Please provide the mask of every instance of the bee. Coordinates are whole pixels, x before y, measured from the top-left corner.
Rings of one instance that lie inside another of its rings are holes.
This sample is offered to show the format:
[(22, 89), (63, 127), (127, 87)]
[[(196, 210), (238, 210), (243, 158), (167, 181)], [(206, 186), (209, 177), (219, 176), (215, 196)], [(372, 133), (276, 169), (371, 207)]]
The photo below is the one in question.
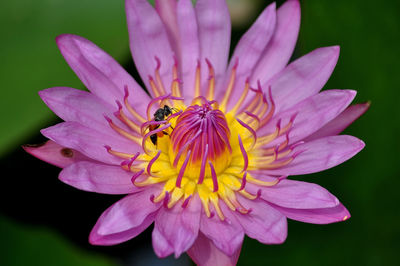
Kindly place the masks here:
[[(153, 120), (156, 121), (161, 121), (166, 120), (164, 119), (173, 113), (174, 108), (169, 107), (168, 105), (164, 105), (164, 107), (162, 108), (157, 109), (155, 113), (154, 112), (154, 116)], [(150, 137), (151, 142), (155, 145), (157, 145), (157, 140), (159, 137), (163, 137), (164, 135), (168, 135), (168, 133), (164, 131), (162, 131), (155, 134), (152, 134)], [(150, 125), (149, 128), (150, 131), (152, 131), (160, 127), (160, 125)]]

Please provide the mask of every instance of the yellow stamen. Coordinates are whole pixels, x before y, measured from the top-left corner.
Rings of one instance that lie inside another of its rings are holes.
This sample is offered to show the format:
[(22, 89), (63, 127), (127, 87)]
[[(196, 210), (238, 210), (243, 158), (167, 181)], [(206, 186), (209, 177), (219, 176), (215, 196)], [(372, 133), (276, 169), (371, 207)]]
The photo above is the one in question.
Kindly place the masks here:
[(223, 99), (221, 102), (220, 108), (222, 112), (225, 112), (226, 110), (227, 104), (230, 97), (235, 84), (237, 65), (237, 63), (233, 68), (232, 70), (230, 79)]

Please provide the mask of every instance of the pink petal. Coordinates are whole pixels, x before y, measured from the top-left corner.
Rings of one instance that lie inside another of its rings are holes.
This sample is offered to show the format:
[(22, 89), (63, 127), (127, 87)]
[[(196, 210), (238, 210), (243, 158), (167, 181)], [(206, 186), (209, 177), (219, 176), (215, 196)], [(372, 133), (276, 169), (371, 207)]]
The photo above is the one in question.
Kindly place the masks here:
[(131, 181), (133, 174), (134, 173), (123, 170), (120, 166), (114, 166), (101, 164), (92, 162), (82, 161), (73, 164), (63, 169), (58, 177), (61, 181), (74, 187), (83, 190), (93, 192), (109, 194), (127, 194), (135, 192), (139, 190), (136, 186), (133, 185)]
[(226, 217), (225, 221), (221, 221), (216, 214), (212, 218), (208, 218), (203, 212), (200, 223), (200, 231), (208, 238), (212, 240), (215, 246), (227, 255), (232, 256), (241, 246), (243, 241), (244, 235), (243, 229), (239, 223), (234, 215), (232, 215), (231, 210), (226, 207), (225, 204), (220, 201), (220, 205), (221, 209)]
[(173, 253), (175, 253), (176, 258), (191, 247), (195, 241), (198, 235), (200, 218), (201, 208), (199, 197), (196, 197), (191, 199), (186, 208), (182, 208), (180, 202), (170, 209), (164, 208), (160, 209), (155, 220), (155, 225), (153, 235), (153, 246), (156, 253), (159, 257), (165, 257)]
[(183, 91), (183, 95), (187, 103), (190, 103), (194, 97), (195, 72), (200, 56), (200, 47), (197, 22), (195, 10), (192, 4), (191, 0), (179, 0), (177, 7), (177, 15), (180, 38), (179, 40), (180, 54), (179, 53), (180, 63), (179, 67), (183, 84), (182, 83)]
[(161, 19), (164, 24), (169, 39), (172, 47), (174, 48), (174, 51), (177, 55), (179, 52), (178, 44), (179, 38), (179, 30), (177, 20), (177, 16), (176, 12), (177, 6), (177, 1), (175, 0), (156, 0), (155, 3), (155, 8)]
[(300, 25), (300, 5), (298, 0), (291, 0), (285, 2), (277, 11), (276, 29), (272, 38), (265, 50), (262, 57), (253, 72), (251, 79), (253, 86), (259, 79), (262, 84), (267, 81), (277, 73), (281, 71), (285, 67), (292, 55), (296, 43)]
[(105, 145), (109, 146), (113, 149), (117, 151), (133, 154), (133, 155), (142, 150), (142, 147), (118, 135), (117, 133), (113, 134), (108, 134), (84, 126), (76, 122), (64, 122), (48, 128), (41, 130), (41, 134), (63, 146), (74, 149), (95, 160), (110, 164), (115, 164), (119, 165), (124, 159), (114, 156), (107, 152)]
[(158, 257), (163, 258), (173, 253), (174, 253), (174, 249), (171, 243), (168, 242), (168, 241), (161, 233), (158, 229), (159, 228), (154, 228), (152, 232), (152, 240), (153, 248), (155, 252)]
[(269, 202), (277, 205), (283, 207), (297, 209), (305, 209), (328, 208), (337, 206), (340, 202), (337, 198), (324, 188), (316, 184), (304, 182), (285, 179), (280, 181), (277, 185), (270, 187), (258, 187), (255, 189), (261, 189), (261, 198)]
[(92, 160), (79, 152), (62, 146), (53, 141), (49, 140), (47, 142), (40, 145), (24, 145), (23, 148), (25, 151), (41, 160), (56, 166), (63, 168), (68, 166), (76, 162), (83, 161), (90, 161)]
[(124, 95), (124, 86), (127, 86), (132, 94), (132, 90), (136, 96), (132, 103), (140, 114), (144, 114), (146, 102), (149, 102), (149, 97), (137, 83), (133, 79), (114, 59), (91, 42), (81, 37), (69, 34), (57, 36), (56, 40), (62, 54), (70, 66), (85, 85), (91, 92), (110, 104), (114, 105), (116, 99), (122, 100)]
[(258, 199), (253, 201), (240, 197), (240, 201), (244, 207), (251, 209), (251, 212), (248, 214), (241, 214), (235, 211), (236, 217), (242, 226), (246, 234), (250, 237), (256, 239), (262, 243), (267, 244), (279, 244), (283, 243), (286, 239), (287, 235), (287, 224), (286, 217), (279, 212), (264, 201)]
[(337, 62), (339, 54), (339, 46), (333, 46), (331, 47), (319, 48), (300, 58), (293, 62), (268, 82), (262, 83), (264, 90), (267, 90), (270, 85), (271, 87), (273, 98), (276, 104), (276, 112), (283, 111), (293, 106), (303, 100), (318, 93), (323, 87), (331, 75)]
[[(289, 132), (289, 143), (291, 144), (303, 139), (318, 130), (327, 123), (336, 117), (349, 105), (356, 95), (356, 92), (351, 90), (327, 90), (311, 97), (294, 106), (286, 111), (278, 114), (262, 129), (258, 130), (257, 134), (264, 135), (273, 131), (270, 130), (275, 130), (275, 126), (281, 120), (281, 126), (283, 127), (288, 124), (294, 116), (294, 121), (292, 127)], [(274, 147), (284, 141), (286, 137), (284, 133), (282, 136), (267, 144), (266, 147)]]
[[(243, 36), (236, 47), (228, 68), (226, 79), (227, 84), (228, 83), (232, 69), (238, 60), (239, 63), (237, 67), (235, 85), (231, 99), (229, 103), (228, 108), (233, 106), (241, 96), (247, 78), (250, 78), (250, 74), (258, 61), (265, 48), (269, 42), (274, 32), (275, 28), (276, 17), (275, 2), (267, 6), (252, 26)], [(225, 91), (220, 90), (217, 99), (221, 99), (225, 93)]]
[(127, 241), (135, 237), (145, 230), (154, 220), (155, 216), (160, 205), (152, 203), (150, 199), (150, 196), (156, 193), (160, 188), (150, 187), (143, 190), (129, 195), (120, 200), (107, 209), (100, 217), (90, 234), (89, 240), (92, 245), (112, 245)]
[[(226, 70), (229, 53), (231, 32), (231, 24), (229, 11), (225, 0), (198, 0), (195, 7), (199, 29), (199, 34), (201, 54), (202, 73), (208, 73), (207, 67), (205, 63), (205, 59), (209, 60), (213, 66), (215, 71), (216, 80), (220, 79)], [(207, 75), (201, 75), (205, 77), (202, 81), (207, 82)]]
[(126, 8), (128, 28), (130, 40), (130, 48), (137, 69), (142, 79), (146, 85), (146, 87), (150, 89), (149, 82), (149, 75), (154, 77), (154, 72), (157, 66), (156, 58), (160, 59), (161, 65), (159, 70), (165, 88), (168, 89), (172, 81), (172, 74), (171, 70), (174, 63), (174, 53), (170, 46), (167, 34), (164, 25), (156, 11), (148, 2), (147, 0), (126, 0)]
[(336, 135), (340, 133), (351, 124), (368, 110), (370, 106), (369, 102), (366, 103), (353, 105), (348, 107), (339, 115), (316, 132), (311, 135), (304, 140), (309, 141), (320, 138), (328, 136)]
[(365, 145), (362, 141), (352, 136), (342, 135), (337, 136), (330, 136), (311, 141), (298, 146), (294, 149), (294, 153), (302, 151), (291, 163), (286, 166), (273, 170), (265, 170), (266, 174), (279, 175), (297, 175), (308, 174), (322, 171), (333, 167), (340, 164), (349, 159), (362, 150)]
[(114, 108), (94, 95), (88, 92), (66, 87), (54, 87), (39, 92), (39, 95), (46, 104), (54, 113), (65, 121), (73, 121), (92, 128), (109, 133), (114, 133), (104, 116), (105, 114), (109, 117), (114, 117), (113, 113), (118, 110), (116, 105), (114, 102)]
[(285, 208), (278, 206), (274, 207), (290, 219), (299, 221), (307, 223), (320, 224), (326, 224), (344, 221), (350, 218), (351, 216), (347, 209), (340, 203), (338, 206), (330, 208), (316, 209), (295, 209)]
[(188, 250), (188, 254), (197, 265), (204, 266), (212, 266), (216, 265), (223, 266), (233, 266), (237, 263), (240, 253), (241, 248), (237, 249), (233, 255), (229, 256), (224, 253), (217, 248), (215, 246), (211, 240), (206, 237), (200, 232), (196, 241), (192, 247)]

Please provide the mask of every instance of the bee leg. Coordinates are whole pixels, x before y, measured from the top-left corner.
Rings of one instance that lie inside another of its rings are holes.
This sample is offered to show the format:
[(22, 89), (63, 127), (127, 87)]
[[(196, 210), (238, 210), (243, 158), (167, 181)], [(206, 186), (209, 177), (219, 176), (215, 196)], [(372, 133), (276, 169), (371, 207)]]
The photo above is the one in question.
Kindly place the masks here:
[(161, 132), (165, 135), (169, 135), (166, 131), (163, 131)]

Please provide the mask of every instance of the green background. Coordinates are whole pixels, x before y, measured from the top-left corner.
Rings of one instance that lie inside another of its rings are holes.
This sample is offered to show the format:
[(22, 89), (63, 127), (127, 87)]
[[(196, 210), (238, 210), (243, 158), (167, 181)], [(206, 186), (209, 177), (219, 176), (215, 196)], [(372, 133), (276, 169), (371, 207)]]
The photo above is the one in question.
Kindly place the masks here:
[[(173, 259), (157, 260), (151, 250), (150, 231), (127, 243), (113, 247), (92, 247), (87, 242), (87, 237), (99, 214), (118, 198), (78, 191), (63, 184), (56, 179), (59, 170), (27, 155), (20, 148), (20, 144), (44, 141), (38, 133), (40, 129), (56, 123), (57, 119), (39, 99), (37, 91), (54, 86), (67, 86), (84, 89), (82, 84), (66, 64), (56, 47), (54, 39), (58, 34), (73, 33), (86, 37), (108, 52), (130, 71), (134, 73), (128, 47), (128, 39), (123, 0), (21, 0), (0, 2), (0, 77), (2, 88), (0, 111), (0, 153), (2, 173), (0, 221), (0, 265), (7, 265), (173, 265), (191, 265), (186, 256), (177, 261)], [(354, 89), (358, 91), (355, 102), (371, 101), (371, 109), (347, 130), (347, 134), (355, 135), (366, 142), (366, 148), (354, 158), (340, 166), (324, 172), (298, 178), (322, 185), (338, 197), (350, 210), (352, 218), (346, 222), (322, 226), (289, 221), (289, 237), (283, 245), (267, 246), (246, 238), (238, 265), (396, 265), (398, 256), (400, 231), (399, 196), (400, 181), (399, 158), (400, 143), (396, 138), (400, 132), (400, 114), (398, 103), (400, 96), (399, 53), (400, 5), (398, 1), (339, 0), (333, 1), (308, 0), (301, 1), (302, 23), (294, 59), (320, 46), (341, 45), (341, 53), (337, 67), (325, 89)], [(232, 40), (235, 44), (248, 25), (270, 1), (248, 1), (256, 11), (234, 28)]]

